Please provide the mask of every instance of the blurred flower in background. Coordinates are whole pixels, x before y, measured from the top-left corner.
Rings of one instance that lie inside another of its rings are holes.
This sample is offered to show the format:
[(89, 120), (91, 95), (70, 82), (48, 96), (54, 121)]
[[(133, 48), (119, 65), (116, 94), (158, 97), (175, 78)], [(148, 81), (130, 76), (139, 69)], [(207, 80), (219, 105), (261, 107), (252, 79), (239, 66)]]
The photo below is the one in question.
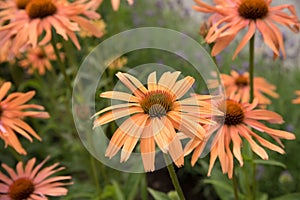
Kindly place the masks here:
[[(209, 43), (215, 43), (212, 52), (213, 57), (218, 54), (231, 43), (238, 33), (248, 26), (248, 30), (239, 44), (235, 51), (233, 58), (233, 60), (244, 47), (257, 30), (262, 34), (264, 42), (271, 48), (274, 53), (274, 58), (280, 56), (280, 50), (284, 58), (286, 56), (284, 46), (283, 35), (275, 23), (283, 25), (287, 27), (294, 32), (298, 33), (300, 28), (300, 24), (296, 14), (296, 11), (293, 5), (287, 4), (275, 6), (270, 5), (272, 1), (260, 0), (241, 0), (233, 1), (229, 0), (221, 1), (214, 1), (216, 5), (212, 6), (199, 0), (194, 1), (198, 4), (193, 8), (199, 12), (210, 13), (214, 14), (210, 18), (212, 25), (206, 37), (206, 41)], [(285, 8), (289, 13), (284, 12)]]
[[(230, 95), (232, 93), (236, 93), (240, 95), (241, 97), (241, 102), (249, 102), (250, 98), (250, 83), (249, 74), (248, 72), (240, 73), (232, 69), (230, 75), (225, 74), (221, 74), (220, 77), (225, 88), (226, 95)], [(266, 95), (270, 96), (274, 98), (278, 98), (280, 96), (274, 91), (276, 90), (276, 86), (269, 83), (262, 77), (256, 77), (258, 76), (254, 77), (254, 97), (256, 97), (258, 101), (258, 104), (262, 105), (268, 105), (272, 103), (270, 99), (265, 96)]]
[[(49, 44), (45, 46), (38, 46), (34, 48), (29, 48), (26, 53), (27, 54), (23, 55), (19, 62), (18, 61), (19, 66), (25, 68), (29, 74), (33, 74), (36, 70), (40, 75), (44, 75), (47, 69), (48, 71), (52, 70), (52, 66), (51, 61), (53, 61), (57, 60), (54, 50), (52, 45)], [(64, 53), (60, 52), (60, 56), (62, 60), (64, 57)], [(56, 44), (57, 48), (59, 49), (63, 46), (60, 44)]]
[(31, 200), (47, 199), (46, 196), (65, 196), (68, 191), (64, 186), (72, 184), (69, 180), (73, 177), (69, 176), (52, 176), (53, 174), (63, 170), (65, 167), (58, 167), (60, 163), (56, 163), (48, 167), (42, 168), (48, 159), (48, 157), (41, 163), (34, 167), (36, 160), (35, 158), (30, 159), (24, 167), (23, 162), (19, 162), (16, 166), (16, 171), (11, 168), (2, 162), (2, 167), (7, 171), (8, 176), (1, 172), (0, 173), (0, 196), (1, 200), (18, 200), (33, 199)]
[(298, 96), (294, 99), (292, 101), (293, 104), (300, 104), (300, 90), (296, 90), (298, 91), (295, 91), (295, 95)]
[[(111, 3), (114, 11), (117, 11), (119, 8), (120, 4), (120, 0), (111, 0)], [(130, 4), (128, 5), (133, 5), (134, 1), (135, 0), (128, 0), (126, 1)]]
[(11, 40), (11, 53), (16, 55), (21, 51), (25, 51), (29, 46), (34, 48), (38, 45), (46, 45), (52, 39), (53, 35), (52, 29), (65, 40), (71, 39), (77, 48), (80, 49), (80, 45), (77, 38), (76, 33), (81, 30), (89, 31), (94, 36), (101, 37), (103, 34), (99, 28), (92, 24), (91, 20), (95, 20), (100, 18), (100, 16), (96, 11), (102, 1), (103, 0), (93, 0), (89, 1), (85, 0), (76, 0), (72, 2), (55, 0), (35, 0), (25, 1), (5, 0), (1, 2), (0, 7), (3, 7), (0, 12), (0, 16), (3, 17), (0, 32), (5, 31), (5, 37), (0, 39), (0, 44), (6, 44), (8, 40)]
[(45, 107), (35, 104), (24, 104), (32, 99), (35, 94), (35, 91), (30, 91), (25, 93), (19, 92), (11, 93), (5, 98), (4, 98), (7, 94), (11, 86), (11, 82), (6, 82), (1, 85), (0, 90), (0, 138), (4, 140), (6, 146), (8, 145), (13, 147), (18, 153), (22, 154), (26, 154), (25, 150), (22, 146), (16, 134), (17, 133), (21, 135), (27, 139), (32, 142), (31, 136), (35, 137), (36, 139), (41, 140), (40, 136), (23, 120), (25, 117), (40, 118), (49, 118), (49, 114), (43, 111)]

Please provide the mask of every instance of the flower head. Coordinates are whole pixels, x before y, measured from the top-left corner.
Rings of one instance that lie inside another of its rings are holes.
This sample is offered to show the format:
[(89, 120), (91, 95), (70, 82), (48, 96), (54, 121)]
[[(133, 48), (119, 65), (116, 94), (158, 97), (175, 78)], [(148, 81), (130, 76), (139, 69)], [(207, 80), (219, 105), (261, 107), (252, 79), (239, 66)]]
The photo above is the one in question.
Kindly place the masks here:
[[(238, 160), (241, 166), (243, 165), (243, 160), (241, 152), (241, 148), (243, 142), (242, 138), (246, 139), (249, 143), (253, 151), (263, 159), (268, 159), (268, 155), (264, 149), (260, 145), (282, 154), (284, 153), (283, 147), (284, 147), (280, 139), (284, 139), (291, 140), (295, 139), (295, 135), (286, 131), (278, 130), (270, 128), (260, 121), (265, 121), (274, 124), (281, 124), (284, 122), (281, 116), (274, 112), (263, 109), (255, 109), (258, 104), (258, 100), (256, 99), (251, 103), (242, 103), (239, 95), (235, 95), (231, 94), (228, 99), (219, 102), (217, 107), (225, 113), (225, 120), (220, 122), (215, 126), (209, 128), (208, 133), (209, 137), (214, 136), (211, 146), (209, 170), (207, 175), (210, 175), (214, 164), (218, 156), (220, 161), (223, 173), (228, 173), (228, 177), (232, 179), (234, 164), (234, 157)], [(194, 150), (191, 162), (193, 166), (198, 159), (207, 143), (209, 140), (201, 141), (194, 137), (187, 145), (184, 152), (188, 153)], [(250, 129), (250, 128), (268, 135), (274, 139), (281, 147), (275, 145), (261, 137), (261, 136)], [(256, 141), (260, 143), (259, 146)], [(231, 148), (231, 143), (233, 144)]]
[(45, 163), (48, 159), (48, 157), (41, 163), (34, 167), (36, 160), (35, 158), (30, 159), (24, 167), (22, 162), (18, 162), (17, 166), (15, 171), (11, 168), (5, 164), (2, 164), (2, 168), (4, 168), (7, 172), (8, 176), (0, 172), (0, 195), (1, 199), (6, 200), (21, 200), (30, 199), (34, 200), (43, 199), (47, 199), (46, 196), (65, 196), (67, 193), (67, 189), (63, 186), (73, 184), (69, 182), (61, 182), (63, 181), (67, 181), (71, 179), (71, 176), (62, 176), (50, 177), (51, 175), (66, 168), (63, 167), (58, 167), (59, 163), (53, 165), (48, 167), (42, 168)]
[[(213, 14), (210, 19), (213, 23), (206, 37), (206, 41), (209, 43), (215, 43), (212, 52), (213, 57), (218, 54), (226, 47), (227, 47), (240, 31), (248, 26), (248, 30), (239, 44), (233, 56), (234, 59), (237, 55), (255, 33), (256, 29), (262, 34), (264, 41), (274, 52), (274, 57), (278, 57), (281, 51), (284, 57), (285, 57), (284, 43), (282, 34), (275, 23), (277, 23), (286, 26), (294, 32), (299, 33), (300, 25), (294, 6), (287, 4), (271, 7), (272, 0), (234, 0), (214, 1), (216, 5), (212, 6), (205, 3), (200, 0), (194, 0), (198, 5), (194, 6), (194, 9), (198, 11)], [(289, 13), (284, 12), (284, 9), (288, 9)]]
[[(55, 61), (57, 59), (52, 45), (49, 44), (45, 46), (38, 46), (34, 48), (29, 48), (26, 53), (26, 54), (19, 62), (19, 66), (23, 67), (23, 68), (27, 69), (28, 73), (31, 74), (35, 71), (39, 71), (37, 72), (41, 75), (45, 75), (46, 70), (52, 70), (52, 66), (51, 61)], [(61, 56), (63, 59), (63, 55), (61, 52)]]
[[(30, 141), (32, 141), (31, 135), (40, 141), (41, 139), (39, 136), (23, 119), (26, 117), (41, 118), (49, 118), (49, 113), (42, 111), (45, 107), (35, 104), (24, 104), (27, 102), (35, 95), (34, 91), (27, 92), (25, 93), (17, 92), (9, 94), (6, 98), (4, 98), (7, 94), (7, 93), (11, 86), (11, 82), (5, 82), (0, 88), (0, 138), (4, 140), (6, 146), (8, 145), (13, 147), (18, 153), (22, 154), (26, 154), (26, 152), (23, 148), (16, 134), (17, 133), (21, 135)], [(38, 111), (30, 110), (27, 109), (34, 109)]]
[[(226, 95), (230, 95), (232, 93), (236, 93), (240, 95), (241, 97), (241, 102), (249, 102), (250, 98), (249, 93), (250, 95), (250, 87), (249, 72), (239, 73), (237, 71), (231, 70), (231, 74), (229, 75), (225, 74), (221, 74), (220, 77), (223, 84), (224, 84)], [(273, 85), (269, 83), (262, 77), (254, 77), (254, 97), (257, 98), (259, 106), (260, 105), (266, 105), (271, 104), (271, 100), (264, 95), (266, 95), (270, 96), (274, 98), (278, 98), (279, 96), (274, 90), (277, 88)]]
[(99, 126), (126, 116), (129, 116), (120, 126), (113, 135), (111, 139), (105, 155), (111, 158), (117, 153), (119, 149), (123, 146), (121, 154), (121, 163), (127, 160), (140, 138), (140, 147), (145, 171), (154, 171), (155, 142), (164, 153), (169, 153), (171, 157), (177, 166), (182, 166), (184, 161), (183, 158), (183, 150), (176, 129), (191, 137), (197, 137), (200, 141), (204, 139), (206, 132), (199, 123), (206, 124), (210, 124), (213, 122), (202, 117), (202, 114), (212, 113), (212, 109), (209, 103), (197, 100), (193, 97), (180, 100), (188, 91), (194, 83), (194, 78), (189, 76), (177, 81), (181, 72), (165, 72), (157, 82), (155, 71), (148, 76), (148, 88), (144, 87), (142, 83), (134, 77), (126, 73), (118, 72), (117, 76), (123, 84), (131, 90), (132, 94), (116, 91), (103, 92), (100, 97), (115, 99), (127, 102), (126, 103), (114, 105), (104, 109), (94, 115), (103, 114), (94, 121), (94, 127)]
[(4, 43), (8, 40), (12, 40), (12, 46), (11, 44), (12, 51), (15, 55), (22, 49), (26, 48), (30, 45), (34, 48), (38, 45), (46, 45), (52, 38), (52, 34), (53, 30), (60, 35), (66, 40), (70, 38), (78, 49), (81, 49), (75, 33), (82, 29), (87, 30), (93, 35), (97, 37), (102, 37), (102, 32), (88, 20), (100, 19), (100, 15), (95, 11), (103, 0), (94, 0), (90, 1), (84, 0), (76, 0), (72, 2), (64, 0), (32, 0), (26, 1), (4, 0), (0, 5), (0, 7), (4, 7), (4, 9), (0, 10), (0, 16), (7, 20), (5, 25), (0, 26), (0, 31), (6, 31), (5, 37), (0, 39), (0, 44)]

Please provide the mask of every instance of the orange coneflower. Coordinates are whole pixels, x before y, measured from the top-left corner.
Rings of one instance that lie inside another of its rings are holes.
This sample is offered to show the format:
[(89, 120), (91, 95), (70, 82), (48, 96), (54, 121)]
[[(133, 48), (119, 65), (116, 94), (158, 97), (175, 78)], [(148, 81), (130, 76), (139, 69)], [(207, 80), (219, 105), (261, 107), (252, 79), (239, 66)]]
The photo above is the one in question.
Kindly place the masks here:
[[(274, 124), (281, 124), (284, 122), (281, 116), (274, 112), (263, 109), (255, 109), (258, 103), (258, 99), (254, 99), (253, 103), (241, 103), (240, 96), (231, 94), (227, 100), (220, 101), (217, 107), (225, 113), (225, 120), (219, 123), (215, 126), (209, 128), (208, 135), (212, 135), (216, 132), (212, 141), (208, 174), (210, 176), (212, 169), (217, 157), (219, 158), (223, 173), (228, 173), (228, 177), (232, 179), (234, 164), (233, 156), (238, 160), (241, 166), (243, 165), (243, 160), (241, 152), (241, 148), (243, 142), (241, 138), (245, 138), (249, 143), (253, 151), (263, 159), (268, 159), (268, 155), (265, 150), (254, 141), (253, 137), (263, 146), (269, 149), (283, 154), (284, 150), (280, 148), (284, 147), (280, 139), (286, 139), (290, 140), (295, 139), (294, 135), (285, 131), (273, 129), (268, 127), (260, 121), (265, 121)], [(210, 140), (201, 141), (194, 137), (186, 146), (185, 152), (188, 153), (194, 150), (191, 162), (193, 166), (198, 159), (207, 143)], [(273, 138), (280, 146), (275, 145), (261, 137), (250, 129), (250, 127), (260, 132), (265, 133)], [(233, 154), (231, 148), (231, 142), (232, 144)]]
[(48, 159), (48, 157), (41, 163), (34, 167), (36, 160), (35, 158), (30, 159), (24, 167), (23, 162), (19, 162), (16, 166), (16, 172), (11, 168), (5, 164), (2, 164), (2, 168), (4, 168), (7, 172), (8, 176), (0, 172), (0, 200), (25, 200), (29, 199), (32, 200), (49, 199), (45, 196), (65, 196), (68, 191), (64, 186), (72, 184), (71, 182), (61, 182), (64, 181), (68, 181), (73, 177), (69, 176), (60, 176), (50, 177), (55, 173), (65, 169), (64, 167), (59, 167), (59, 162), (53, 165), (48, 167), (42, 168), (45, 163)]
[[(26, 154), (26, 152), (23, 148), (16, 134), (17, 133), (28, 139), (28, 140), (32, 141), (31, 135), (39, 140), (42, 140), (33, 129), (25, 122), (23, 120), (24, 117), (43, 118), (49, 118), (49, 113), (40, 110), (44, 110), (44, 107), (39, 105), (33, 104), (24, 104), (27, 102), (35, 95), (34, 91), (27, 92), (25, 93), (17, 92), (9, 94), (6, 98), (4, 98), (7, 94), (7, 93), (11, 86), (11, 82), (5, 82), (0, 88), (0, 136), (4, 141), (6, 146), (8, 145), (13, 147), (18, 153), (22, 154)], [(27, 110), (28, 109), (35, 109), (39, 111)]]
[[(271, 7), (272, 0), (234, 0), (214, 1), (216, 5), (212, 6), (205, 3), (200, 0), (194, 0), (198, 5), (193, 7), (195, 10), (207, 13), (213, 13), (212, 18), (213, 24), (206, 37), (206, 41), (209, 43), (215, 43), (211, 53), (214, 56), (220, 53), (236, 36), (238, 32), (247, 27), (248, 27), (248, 30), (238, 46), (233, 56), (234, 59), (237, 55), (255, 33), (256, 29), (262, 34), (264, 41), (274, 52), (274, 58), (280, 55), (280, 49), (284, 57), (285, 57), (284, 43), (282, 34), (276, 25), (276, 23), (286, 26), (294, 32), (299, 32), (300, 25), (296, 13), (294, 6), (287, 4)], [(284, 8), (288, 10), (290, 14), (284, 12)]]
[[(238, 93), (241, 97), (241, 102), (249, 102), (250, 98), (250, 93), (249, 72), (239, 73), (237, 71), (231, 70), (231, 75), (223, 74), (220, 75), (223, 84), (224, 84), (226, 95), (230, 95), (232, 93)], [(258, 100), (258, 104), (262, 105), (266, 105), (271, 104), (271, 100), (264, 95), (265, 94), (266, 94), (274, 98), (278, 98), (280, 96), (274, 91), (277, 87), (269, 83), (262, 77), (254, 77), (254, 95)]]
[(293, 104), (300, 104), (300, 90), (296, 90), (298, 91), (295, 91), (295, 93), (297, 96), (297, 98), (293, 100), (292, 101)]
[(102, 32), (88, 20), (100, 19), (100, 15), (95, 11), (103, 0), (94, 0), (90, 1), (86, 0), (76, 0), (72, 2), (64, 0), (25, 0), (21, 1), (9, 0), (4, 0), (0, 6), (5, 4), (12, 5), (0, 10), (0, 16), (8, 20), (6, 25), (0, 26), (0, 31), (8, 31), (5, 37), (0, 39), (0, 44), (5, 43), (7, 39), (13, 40), (11, 47), (14, 54), (17, 54), (21, 48), (25, 48), (29, 45), (35, 48), (38, 44), (43, 45), (47, 44), (52, 38), (52, 32), (54, 29), (56, 33), (60, 35), (66, 40), (70, 38), (78, 49), (81, 49), (75, 33), (83, 29), (87, 30), (97, 37), (102, 36)]
[[(49, 45), (42, 46), (38, 46), (34, 48), (29, 48), (27, 51), (25, 56), (19, 61), (19, 65), (27, 70), (28, 73), (31, 74), (35, 71), (39, 71), (37, 72), (41, 75), (45, 75), (46, 70), (52, 70), (52, 66), (51, 61), (53, 61), (57, 60), (54, 50), (52, 45), (48, 44)], [(60, 57), (63, 58), (63, 53), (60, 53)], [(59, 50), (60, 45), (58, 43), (57, 47)]]
[[(157, 82), (156, 77), (156, 72), (151, 73), (148, 77), (148, 88), (145, 88), (141, 82), (134, 77), (126, 73), (120, 72), (116, 75), (124, 85), (130, 89), (133, 94), (116, 91), (103, 92), (100, 97), (115, 99), (127, 102), (126, 103), (111, 106), (100, 111), (94, 115), (105, 113), (94, 121), (94, 127), (102, 125), (126, 116), (130, 116), (120, 126), (113, 135), (106, 151), (105, 155), (110, 158), (114, 156), (123, 145), (120, 162), (127, 161), (129, 157), (140, 138), (140, 147), (145, 171), (154, 171), (155, 147), (155, 142), (164, 153), (169, 153), (171, 157), (177, 166), (182, 166), (184, 162), (182, 146), (175, 130), (179, 130), (191, 137), (197, 137), (200, 141), (204, 139), (206, 132), (199, 123), (206, 124), (214, 123), (202, 117), (202, 114), (211, 114), (212, 109), (209, 103), (197, 100), (193, 96), (179, 101), (188, 91), (194, 83), (194, 78), (189, 76), (177, 81), (180, 72), (165, 72)], [(202, 96), (203, 99), (211, 97), (208, 96)]]
[[(117, 11), (119, 8), (120, 4), (120, 0), (111, 0), (111, 3), (114, 11)], [(128, 5), (132, 5), (134, 2), (134, 0), (128, 0), (126, 1), (130, 4)]]

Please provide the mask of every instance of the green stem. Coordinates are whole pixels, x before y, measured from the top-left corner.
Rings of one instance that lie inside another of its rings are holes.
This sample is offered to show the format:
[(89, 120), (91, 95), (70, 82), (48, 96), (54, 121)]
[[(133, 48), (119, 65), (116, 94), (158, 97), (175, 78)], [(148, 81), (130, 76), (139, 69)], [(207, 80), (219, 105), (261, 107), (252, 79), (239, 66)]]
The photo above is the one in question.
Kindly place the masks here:
[[(249, 49), (249, 67), (250, 91), (250, 103), (252, 103), (254, 98), (254, 50), (255, 36), (254, 34), (250, 40)], [(252, 196), (252, 200), (255, 200), (256, 198), (256, 165), (252, 160), (252, 188), (251, 186), (252, 193), (251, 191)], [(253, 161), (255, 159), (255, 155), (253, 152), (252, 157)]]
[(254, 97), (254, 46), (255, 40), (255, 36), (254, 34), (250, 40), (249, 51), (250, 55), (249, 53), (249, 72), (250, 78), (249, 76), (250, 82), (250, 103), (253, 101)]
[(68, 75), (67, 74), (65, 66), (62, 60), (61, 61), (61, 57), (57, 48), (55, 41), (52, 38), (51, 43), (52, 44), (55, 54), (56, 55), (60, 70), (62, 72), (66, 82), (67, 86), (69, 89), (72, 94), (72, 87), (70, 79)]
[(169, 163), (171, 164), (167, 165), (167, 168), (171, 179), (174, 187), (178, 195), (180, 200), (185, 200), (185, 198), (182, 190), (180, 185), (176, 174), (175, 171), (173, 164), (170, 159), (168, 155), (164, 154), (164, 157), (166, 164)]
[[(215, 56), (212, 56), (212, 58), (217, 67), (219, 67)], [(210, 43), (209, 46), (211, 51), (212, 51), (214, 44), (215, 43)]]
[(95, 160), (92, 155), (89, 155), (90, 159), (90, 162), (93, 176), (97, 192), (97, 194), (100, 194), (101, 193), (100, 188), (98, 176), (96, 168), (96, 165)]
[(235, 170), (233, 170), (233, 174), (232, 181), (233, 185), (234, 197), (235, 200), (239, 200), (238, 191), (238, 186), (237, 179), (235, 175)]

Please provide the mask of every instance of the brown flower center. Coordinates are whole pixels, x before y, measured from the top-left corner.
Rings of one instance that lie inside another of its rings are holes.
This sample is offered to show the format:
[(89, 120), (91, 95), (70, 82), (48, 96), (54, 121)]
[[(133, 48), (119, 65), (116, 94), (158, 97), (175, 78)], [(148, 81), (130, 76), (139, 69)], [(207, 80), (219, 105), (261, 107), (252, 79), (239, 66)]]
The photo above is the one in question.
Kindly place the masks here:
[(156, 91), (151, 91), (146, 94), (140, 104), (145, 113), (150, 115), (151, 118), (158, 117), (160, 118), (161, 117), (166, 115), (168, 111), (169, 111), (172, 109), (173, 97), (170, 93), (168, 93), (165, 91), (158, 90)]
[(13, 200), (23, 200), (29, 198), (30, 196), (34, 191), (34, 186), (31, 180), (27, 178), (19, 178), (12, 183), (9, 188), (9, 197)]
[(44, 50), (40, 49), (38, 49), (36, 53), (36, 55), (39, 59), (43, 59), (46, 58), (46, 54), (45, 54)]
[(16, 0), (16, 4), (18, 9), (25, 9), (26, 5), (28, 4), (30, 0)]
[(241, 3), (238, 8), (238, 12), (240, 16), (246, 19), (250, 19), (254, 20), (257, 19), (261, 19), (267, 16), (269, 9), (268, 11), (268, 6), (265, 0), (242, 0)]
[(242, 123), (244, 119), (244, 113), (243, 109), (239, 103), (233, 100), (227, 100), (219, 106), (219, 109), (225, 113), (226, 113), (225, 118), (225, 124), (230, 126), (231, 125), (237, 125)]
[(235, 83), (235, 85), (242, 88), (243, 87), (248, 86), (249, 82), (248, 78), (242, 75), (240, 75), (240, 76), (236, 78)]
[(57, 8), (54, 3), (50, 0), (31, 0), (26, 7), (26, 12), (28, 13), (29, 17), (33, 19), (36, 18), (42, 18), (55, 14), (57, 10)]

